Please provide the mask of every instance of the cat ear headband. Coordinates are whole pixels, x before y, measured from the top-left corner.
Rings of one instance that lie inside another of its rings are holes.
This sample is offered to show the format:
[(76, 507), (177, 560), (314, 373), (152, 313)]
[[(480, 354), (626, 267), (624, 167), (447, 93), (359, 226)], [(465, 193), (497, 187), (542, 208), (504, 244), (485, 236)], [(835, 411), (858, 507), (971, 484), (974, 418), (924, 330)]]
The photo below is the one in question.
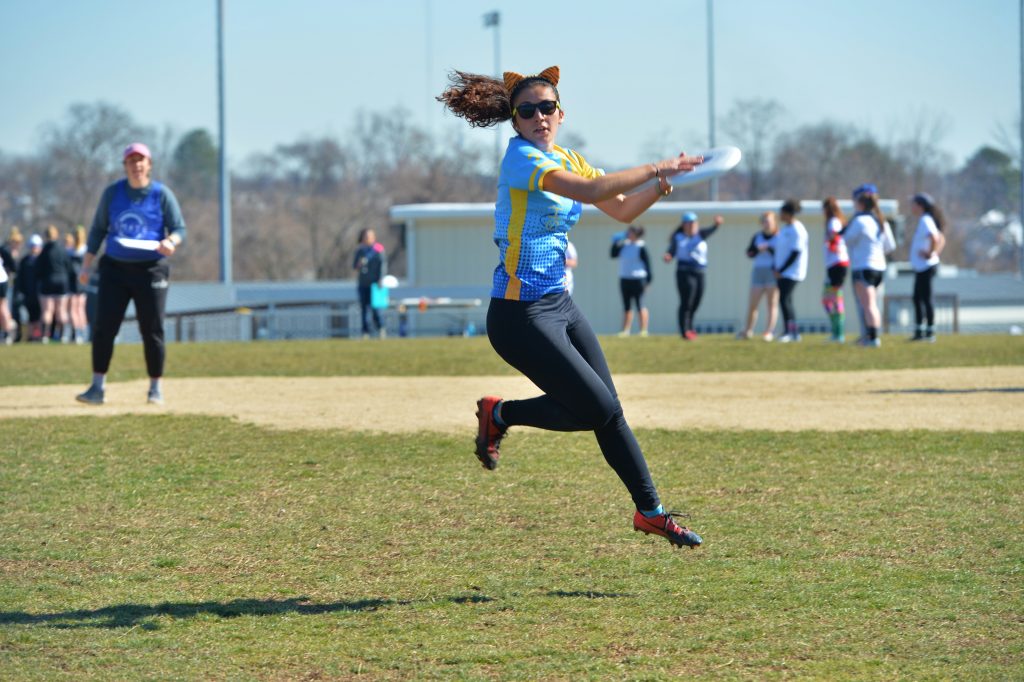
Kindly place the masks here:
[(527, 76), (514, 72), (507, 71), (503, 73), (504, 84), (507, 91), (511, 94), (519, 83), (528, 78), (539, 78), (550, 82), (552, 86), (557, 86), (559, 79), (559, 66), (552, 66), (533, 76)]

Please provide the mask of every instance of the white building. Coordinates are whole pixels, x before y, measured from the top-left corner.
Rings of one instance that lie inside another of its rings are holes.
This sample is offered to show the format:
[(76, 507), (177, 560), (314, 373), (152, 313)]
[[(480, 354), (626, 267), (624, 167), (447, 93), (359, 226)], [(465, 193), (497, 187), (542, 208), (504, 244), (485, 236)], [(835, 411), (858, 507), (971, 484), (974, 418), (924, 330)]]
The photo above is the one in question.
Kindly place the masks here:
[[(670, 237), (685, 210), (697, 212), (702, 227), (710, 225), (715, 215), (722, 215), (726, 223), (708, 240), (709, 256), (704, 297), (695, 319), (698, 332), (731, 332), (742, 328), (748, 302), (751, 263), (745, 252), (751, 237), (760, 229), (758, 217), (767, 210), (778, 211), (783, 200), (730, 202), (659, 202), (635, 221), (646, 228), (645, 240), (655, 273), (645, 300), (651, 312), (651, 333), (677, 334), (678, 294), (675, 279), (675, 264), (661, 261)], [(492, 274), (499, 258), (492, 238), (494, 204), (417, 204), (392, 207), (390, 214), (392, 223), (403, 225), (408, 261), (407, 286), (412, 289), (451, 296), (488, 298)], [(590, 205), (585, 207), (581, 220), (569, 235), (579, 254), (579, 265), (575, 272), (575, 299), (598, 333), (613, 333), (621, 327), (622, 308), (618, 280), (618, 263), (610, 257), (611, 239), (625, 227)], [(810, 235), (809, 277), (794, 292), (798, 320), (805, 329), (826, 331), (828, 321), (820, 303), (824, 279), (823, 254), (824, 231), (820, 200), (804, 200), (800, 216)], [(845, 291), (850, 329), (856, 329), (856, 314), (849, 277)], [(887, 216), (898, 216), (898, 201), (882, 200), (882, 209)], [(846, 214), (853, 212), (849, 201), (839, 203)]]

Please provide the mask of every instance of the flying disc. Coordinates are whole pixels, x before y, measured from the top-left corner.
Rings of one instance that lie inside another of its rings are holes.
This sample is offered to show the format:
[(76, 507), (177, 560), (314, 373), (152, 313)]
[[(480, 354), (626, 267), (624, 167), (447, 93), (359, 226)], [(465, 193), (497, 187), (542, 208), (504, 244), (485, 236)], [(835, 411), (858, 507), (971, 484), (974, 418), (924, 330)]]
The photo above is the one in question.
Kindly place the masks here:
[(383, 288), (390, 289), (397, 288), (399, 284), (398, 280), (395, 276), (391, 275), (385, 275), (381, 281), (381, 285)]
[(157, 250), (160, 244), (159, 240), (149, 240), (120, 237), (115, 237), (119, 244), (125, 247), (130, 248), (144, 250), (149, 250), (153, 251)]
[(691, 171), (681, 173), (668, 178), (670, 185), (677, 187), (700, 183), (719, 177), (730, 171), (738, 165), (742, 157), (740, 149), (734, 146), (723, 146), (714, 148), (692, 155), (704, 157), (703, 163), (697, 166)]

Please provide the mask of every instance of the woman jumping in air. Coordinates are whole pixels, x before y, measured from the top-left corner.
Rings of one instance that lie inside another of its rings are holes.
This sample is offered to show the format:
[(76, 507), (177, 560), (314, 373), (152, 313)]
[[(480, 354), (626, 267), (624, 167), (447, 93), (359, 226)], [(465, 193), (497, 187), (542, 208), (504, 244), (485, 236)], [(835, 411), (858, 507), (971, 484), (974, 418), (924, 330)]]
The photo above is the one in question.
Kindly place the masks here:
[(642, 452), (624, 416), (604, 354), (591, 327), (568, 294), (565, 285), (565, 255), (568, 233), (580, 218), (583, 203), (591, 203), (613, 218), (628, 224), (671, 190), (667, 177), (695, 168), (703, 159), (683, 155), (608, 174), (589, 165), (580, 154), (555, 144), (565, 116), (558, 93), (559, 68), (551, 67), (531, 77), (507, 71), (502, 79), (456, 71), (451, 75), (451, 85), (438, 99), (473, 127), (489, 127), (510, 120), (516, 135), (510, 139), (499, 173), (493, 238), (499, 254), (486, 321), (489, 340), (500, 356), (536, 384), (543, 394), (526, 400), (506, 400), (490, 395), (478, 400), (476, 454), (486, 469), (494, 469), (498, 463), (500, 442), (510, 426), (521, 425), (556, 431), (593, 431), (604, 456), (629, 491), (636, 508), (633, 518), (634, 530), (665, 536), (673, 545), (695, 547), (703, 542), (696, 533), (677, 524), (661, 503)]

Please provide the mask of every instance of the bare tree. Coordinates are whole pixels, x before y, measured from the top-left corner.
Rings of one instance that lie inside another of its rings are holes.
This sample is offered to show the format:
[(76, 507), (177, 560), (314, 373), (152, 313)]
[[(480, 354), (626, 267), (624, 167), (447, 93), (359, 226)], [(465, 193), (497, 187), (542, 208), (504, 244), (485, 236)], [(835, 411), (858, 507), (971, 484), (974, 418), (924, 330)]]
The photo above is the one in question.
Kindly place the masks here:
[(785, 108), (776, 100), (761, 98), (752, 98), (737, 101), (722, 119), (721, 124), (723, 130), (731, 138), (730, 142), (740, 147), (743, 153), (743, 165), (749, 178), (748, 199), (757, 199), (766, 196), (770, 189), (767, 177), (771, 169), (772, 153), (782, 126)]
[(94, 209), (102, 188), (121, 174), (121, 153), (126, 144), (153, 136), (153, 130), (137, 124), (127, 112), (113, 105), (101, 102), (93, 104), (75, 104), (70, 107), (62, 123), (47, 127), (44, 132), (42, 155), (47, 161), (49, 176), (46, 183), (53, 188), (61, 188), (44, 198), (49, 218), (67, 228), (91, 222)]
[(895, 155), (903, 164), (911, 182), (911, 192), (924, 191), (927, 179), (942, 170), (948, 170), (951, 165), (950, 156), (941, 150), (941, 144), (950, 129), (949, 119), (944, 113), (922, 108), (910, 114), (909, 121), (903, 126), (905, 130), (893, 146)]

